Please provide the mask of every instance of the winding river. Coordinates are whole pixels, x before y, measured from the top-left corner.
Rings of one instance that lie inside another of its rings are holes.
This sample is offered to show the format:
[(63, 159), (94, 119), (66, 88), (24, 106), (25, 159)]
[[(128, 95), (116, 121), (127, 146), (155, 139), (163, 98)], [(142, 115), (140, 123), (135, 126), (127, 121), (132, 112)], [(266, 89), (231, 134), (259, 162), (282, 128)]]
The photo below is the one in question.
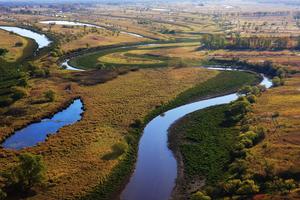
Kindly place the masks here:
[[(48, 21), (40, 21), (40, 23), (45, 24), (55, 24), (59, 25), (74, 26), (80, 26), (93, 27), (101, 29), (107, 29), (103, 26), (101, 26), (92, 24), (77, 22), (70, 21), (56, 20), (50, 20)], [(134, 33), (130, 32), (122, 31), (120, 33), (129, 35), (140, 38), (144, 38), (144, 36)]]
[(48, 135), (57, 133), (59, 129), (65, 126), (74, 124), (82, 118), (83, 108), (83, 104), (80, 99), (76, 99), (65, 109), (57, 113), (50, 118), (46, 118), (39, 122), (31, 124), (24, 128), (16, 132), (11, 136), (5, 140), (1, 146), (4, 148), (9, 149), (19, 150), (27, 147), (31, 147), (36, 145), (41, 142), (44, 142), (48, 136)]
[[(166, 112), (162, 115), (158, 116), (148, 123), (141, 138), (139, 145), (137, 161), (135, 170), (124, 190), (121, 194), (121, 200), (165, 200), (169, 199), (174, 188), (177, 175), (177, 162), (172, 152), (168, 147), (168, 130), (173, 123), (188, 114), (205, 108), (222, 104), (226, 104), (239, 98), (236, 93), (200, 101), (181, 106)], [(41, 122), (34, 123), (14, 133), (11, 137), (7, 138), (1, 146), (4, 148), (17, 150), (37, 145), (39, 143), (45, 141), (49, 134), (55, 134), (62, 127), (73, 124), (80, 120), (83, 112), (83, 102), (79, 99), (77, 99), (64, 110), (55, 114), (52, 118), (43, 119)], [(23, 28), (6, 26), (0, 26), (0, 29), (10, 31), (22, 36), (34, 39), (37, 43), (39, 49), (48, 46), (51, 42), (46, 36)], [(99, 26), (77, 22), (57, 21), (44, 21), (40, 23), (53, 23), (67, 25), (93, 26), (99, 28), (104, 28)], [(264, 79), (260, 84), (269, 88), (273, 85), (269, 79), (262, 75)], [(79, 70), (69, 65), (67, 60), (62, 64), (71, 70)], [(137, 34), (125, 32), (128, 34), (133, 34), (139, 37)]]
[[(177, 162), (172, 152), (168, 147), (168, 130), (173, 123), (188, 114), (208, 107), (230, 103), (238, 98), (237, 93), (223, 96), (200, 101), (181, 106), (166, 112), (164, 115), (158, 116), (148, 123), (144, 130), (143, 135), (139, 143), (138, 156), (135, 170), (129, 182), (121, 194), (121, 200), (166, 200), (170, 198), (173, 188), (174, 188), (177, 175)], [(263, 75), (263, 80), (260, 84), (264, 86), (269, 89), (272, 85), (271, 81)]]
[(29, 38), (35, 40), (38, 45), (38, 49), (40, 49), (49, 46), (49, 45), (52, 41), (43, 34), (37, 33), (33, 31), (26, 29), (18, 27), (8, 26), (0, 26), (0, 29), (7, 31), (12, 32), (18, 35)]

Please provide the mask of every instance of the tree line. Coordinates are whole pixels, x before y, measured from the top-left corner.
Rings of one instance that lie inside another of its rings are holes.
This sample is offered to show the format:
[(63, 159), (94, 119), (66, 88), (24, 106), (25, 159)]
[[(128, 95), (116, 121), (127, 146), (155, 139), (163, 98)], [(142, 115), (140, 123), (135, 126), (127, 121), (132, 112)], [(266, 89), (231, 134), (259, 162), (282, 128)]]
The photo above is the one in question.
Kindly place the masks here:
[(300, 37), (259, 37), (257, 36), (243, 37), (238, 34), (233, 35), (235, 36), (215, 35), (207, 34), (202, 37), (200, 41), (202, 49), (206, 49), (215, 50), (219, 49), (240, 50), (274, 50), (295, 49), (300, 49)]

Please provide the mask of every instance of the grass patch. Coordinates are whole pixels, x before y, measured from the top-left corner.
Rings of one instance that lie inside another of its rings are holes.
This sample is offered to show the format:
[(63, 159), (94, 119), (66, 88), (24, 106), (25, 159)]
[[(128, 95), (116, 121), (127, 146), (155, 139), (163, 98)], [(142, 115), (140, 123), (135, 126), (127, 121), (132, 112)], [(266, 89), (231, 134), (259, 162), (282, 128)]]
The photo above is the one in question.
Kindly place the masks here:
[[(155, 57), (155, 62), (151, 63), (153, 56), (141, 55), (136, 56), (132, 57), (131, 56), (130, 54), (126, 56), (126, 54), (121, 56), (122, 53), (125, 52), (136, 49), (137, 48), (134, 47), (130, 48), (121, 48), (105, 50), (100, 52), (89, 54), (75, 58), (70, 60), (70, 64), (77, 67), (78, 68), (85, 69), (89, 69), (98, 68), (99, 64), (103, 64), (107, 68), (111, 68), (118, 67), (126, 65), (126, 66), (135, 67), (162, 67), (167, 65), (168, 58), (163, 57), (159, 56)], [(139, 58), (139, 62), (135, 63), (135, 59), (136, 61), (138, 57)], [(144, 64), (143, 61), (148, 61)], [(156, 61), (159, 60), (160, 62)]]
[(222, 124), (225, 118), (224, 112), (228, 109), (228, 105), (222, 105), (203, 110), (193, 113), (179, 122), (177, 125), (175, 130), (177, 134), (184, 134), (182, 141), (180, 143), (180, 151), (182, 152), (185, 169), (185, 175), (190, 178), (202, 176), (206, 178), (207, 184), (214, 184), (224, 177), (225, 169), (231, 160), (230, 153), (237, 138), (239, 130), (233, 127), (224, 127)]

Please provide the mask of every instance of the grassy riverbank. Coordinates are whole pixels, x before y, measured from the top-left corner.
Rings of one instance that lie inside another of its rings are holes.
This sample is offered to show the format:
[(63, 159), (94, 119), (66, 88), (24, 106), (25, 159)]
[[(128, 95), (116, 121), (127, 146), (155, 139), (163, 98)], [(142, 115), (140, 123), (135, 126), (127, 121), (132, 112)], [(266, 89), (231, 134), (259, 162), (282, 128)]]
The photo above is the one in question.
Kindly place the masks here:
[(209, 108), (195, 112), (178, 121), (170, 130), (170, 147), (175, 153), (179, 163), (179, 177), (177, 181), (177, 185), (174, 196), (175, 196), (179, 199), (185, 199), (189, 197), (190, 193), (197, 191), (197, 189), (205, 184), (212, 185), (216, 184), (221, 179), (226, 178), (226, 167), (231, 161), (231, 152), (238, 136), (239, 130), (234, 127), (226, 127), (222, 124), (225, 119), (225, 115), (224, 112), (228, 109), (227, 105), (218, 106)]
[(221, 71), (215, 78), (207, 80), (207, 81), (201, 84), (196, 85), (195, 87), (191, 88), (184, 92), (179, 95), (174, 99), (165, 104), (162, 105), (149, 114), (148, 118), (152, 118), (166, 111), (181, 105), (202, 99), (206, 99), (211, 97), (220, 96), (226, 94), (232, 93), (236, 91), (244, 85), (254, 85), (258, 83), (260, 79), (256, 74), (251, 73), (247, 72), (231, 71)]
[[(225, 169), (232, 159), (230, 153), (239, 131), (233, 127), (225, 127), (222, 123), (225, 119), (225, 111), (228, 105), (222, 105), (203, 110), (197, 111), (183, 118), (170, 128), (170, 148), (175, 152), (179, 165), (178, 183), (173, 195), (180, 199), (184, 199), (188, 198), (189, 194), (201, 186), (206, 182), (213, 185), (225, 176)], [(213, 79), (208, 80), (207, 82), (181, 94), (179, 97), (165, 106), (171, 108), (175, 105), (180, 105), (187, 100), (192, 101), (200, 97), (205, 98), (233, 92), (245, 85), (257, 84), (259, 80), (257, 76), (251, 73), (232, 71), (224, 71)]]

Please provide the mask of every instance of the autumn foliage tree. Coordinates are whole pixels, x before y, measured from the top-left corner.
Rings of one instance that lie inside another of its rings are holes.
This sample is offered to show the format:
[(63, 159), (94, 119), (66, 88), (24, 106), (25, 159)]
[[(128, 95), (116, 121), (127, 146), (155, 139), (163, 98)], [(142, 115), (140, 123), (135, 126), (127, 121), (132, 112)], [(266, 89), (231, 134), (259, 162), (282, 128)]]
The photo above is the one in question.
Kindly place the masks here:
[(18, 165), (6, 172), (4, 176), (6, 180), (6, 187), (13, 191), (18, 192), (24, 194), (28, 193), (31, 189), (33, 187), (37, 185), (42, 183), (44, 179), (45, 166), (44, 164), (41, 156), (35, 155), (29, 153), (26, 153), (19, 155), (18, 160), (19, 158), (19, 162)]

